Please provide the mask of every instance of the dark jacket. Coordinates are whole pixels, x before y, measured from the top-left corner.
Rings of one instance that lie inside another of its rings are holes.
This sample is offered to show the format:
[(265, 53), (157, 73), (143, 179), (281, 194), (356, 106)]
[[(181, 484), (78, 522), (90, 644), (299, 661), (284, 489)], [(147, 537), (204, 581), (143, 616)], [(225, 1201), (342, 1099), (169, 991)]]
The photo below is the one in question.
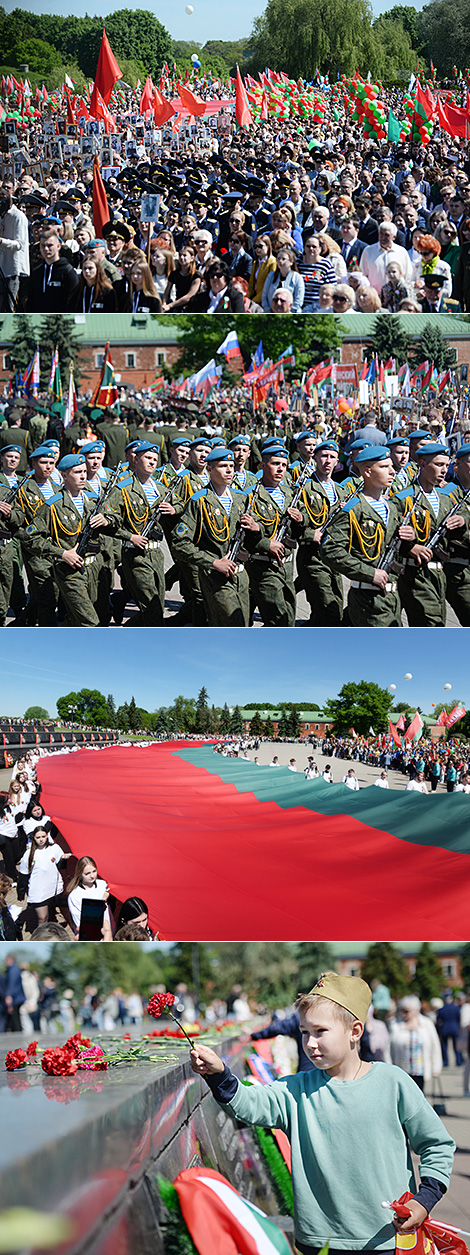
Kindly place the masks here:
[(300, 1028), (298, 1012), (294, 1012), (291, 1016), (281, 1019), (274, 1017), (270, 1025), (266, 1028), (251, 1034), (251, 1040), (255, 1041), (262, 1039), (272, 1038), (276, 1036), (281, 1035), (292, 1037), (296, 1041), (299, 1054), (299, 1071), (313, 1070), (315, 1066), (305, 1053), (302, 1042), (302, 1034)]
[(28, 312), (50, 313), (66, 311), (74, 291), (78, 283), (77, 273), (65, 259), (60, 258), (50, 266), (44, 262), (32, 271), (28, 287), (27, 306)]
[(5, 995), (11, 997), (14, 1006), (21, 1006), (25, 1000), (25, 996), (22, 983), (20, 969), (15, 963), (7, 967), (6, 972), (6, 986)]

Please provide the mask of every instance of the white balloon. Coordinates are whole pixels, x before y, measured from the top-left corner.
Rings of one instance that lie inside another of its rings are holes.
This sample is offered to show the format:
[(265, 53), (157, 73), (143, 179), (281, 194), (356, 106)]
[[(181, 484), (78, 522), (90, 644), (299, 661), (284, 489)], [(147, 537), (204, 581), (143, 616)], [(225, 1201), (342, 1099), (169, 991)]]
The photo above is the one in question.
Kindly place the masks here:
[(392, 692), (396, 691), (396, 685), (392, 684), (389, 687), (390, 691)]
[(194, 9), (192, 5), (188, 5), (185, 7), (185, 11), (187, 15), (192, 15), (194, 11)]
[(411, 681), (412, 679), (412, 674), (410, 673), (406, 673), (404, 676), (404, 680), (407, 681)]
[(449, 683), (447, 683), (443, 685), (445, 691), (450, 691), (452, 687), (453, 686)]
[[(192, 54), (191, 56), (191, 60), (194, 64), (194, 62), (198, 62), (199, 59), (197, 54)], [(192, 12), (192, 9), (191, 10)]]

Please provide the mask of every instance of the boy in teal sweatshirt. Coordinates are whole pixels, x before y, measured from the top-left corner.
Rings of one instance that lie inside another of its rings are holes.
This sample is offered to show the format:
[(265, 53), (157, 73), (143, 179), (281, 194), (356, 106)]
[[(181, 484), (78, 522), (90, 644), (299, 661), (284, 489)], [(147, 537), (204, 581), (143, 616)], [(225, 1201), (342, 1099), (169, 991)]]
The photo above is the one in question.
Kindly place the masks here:
[[(326, 972), (311, 991), (297, 1000), (304, 1049), (315, 1069), (287, 1076), (265, 1086), (246, 1086), (240, 1083), (214, 1051), (200, 1043), (191, 1052), (191, 1066), (196, 1073), (205, 1077), (217, 1101), (237, 1119), (265, 1127), (283, 1129), (291, 1143), (296, 1245), (303, 1255), (315, 1255), (328, 1240), (330, 1255), (342, 1252), (393, 1252), (396, 1233), (409, 1233), (419, 1226), (448, 1187), (455, 1144), (414, 1081), (403, 1070), (389, 1064), (362, 1062), (358, 1049), (372, 995), (369, 986), (359, 978)], [(385, 1199), (398, 1199), (408, 1189), (415, 1195), (408, 1203), (410, 1218), (392, 1221), (381, 1205)], [(420, 1157), (421, 1185), (415, 1190), (410, 1148)]]

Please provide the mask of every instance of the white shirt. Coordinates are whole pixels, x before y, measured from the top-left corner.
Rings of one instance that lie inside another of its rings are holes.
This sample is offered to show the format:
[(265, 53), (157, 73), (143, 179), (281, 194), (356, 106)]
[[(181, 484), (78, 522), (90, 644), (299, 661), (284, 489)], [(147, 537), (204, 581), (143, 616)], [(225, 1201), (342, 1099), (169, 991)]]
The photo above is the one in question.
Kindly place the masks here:
[(425, 794), (428, 792), (426, 783), (425, 781), (419, 782), (416, 780), (411, 780), (407, 785), (405, 791), (418, 791)]
[[(86, 888), (78, 884), (68, 896), (68, 904), (73, 921), (78, 932), (80, 924), (81, 912), (81, 906), (83, 899), (102, 900), (107, 889), (106, 881), (98, 878), (94, 886)], [(108, 907), (104, 915), (104, 922), (108, 922), (111, 927)]]
[(359, 261), (359, 268), (379, 294), (386, 281), (386, 266), (392, 262), (398, 262), (405, 282), (411, 283), (413, 276), (413, 267), (408, 252), (402, 247), (394, 243), (385, 251), (378, 242), (372, 245), (366, 246)]
[(58, 843), (36, 849), (31, 872), (29, 873), (29, 850), (23, 855), (19, 867), (20, 873), (29, 874), (28, 888), (28, 901), (40, 903), (62, 891), (62, 879), (57, 865), (63, 856), (63, 851)]
[(382, 788), (387, 789), (389, 788), (389, 784), (387, 779), (379, 778), (374, 782), (374, 786)]
[(354, 776), (345, 775), (342, 779), (342, 783), (346, 785), (349, 789), (354, 790), (359, 790), (359, 783), (356, 777)]
[(6, 277), (30, 274), (28, 222), (27, 216), (14, 205), (7, 212), (0, 224), (0, 267)]

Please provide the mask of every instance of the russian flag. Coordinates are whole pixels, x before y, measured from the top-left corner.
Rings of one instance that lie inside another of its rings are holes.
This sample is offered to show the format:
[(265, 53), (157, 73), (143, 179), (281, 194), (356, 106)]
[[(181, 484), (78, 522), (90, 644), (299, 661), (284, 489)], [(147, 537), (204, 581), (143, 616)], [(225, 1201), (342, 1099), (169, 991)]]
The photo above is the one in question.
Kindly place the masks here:
[(243, 362), (242, 356), (237, 335), (235, 331), (230, 331), (223, 342), (217, 350), (218, 354), (224, 355), (228, 362), (236, 358)]

